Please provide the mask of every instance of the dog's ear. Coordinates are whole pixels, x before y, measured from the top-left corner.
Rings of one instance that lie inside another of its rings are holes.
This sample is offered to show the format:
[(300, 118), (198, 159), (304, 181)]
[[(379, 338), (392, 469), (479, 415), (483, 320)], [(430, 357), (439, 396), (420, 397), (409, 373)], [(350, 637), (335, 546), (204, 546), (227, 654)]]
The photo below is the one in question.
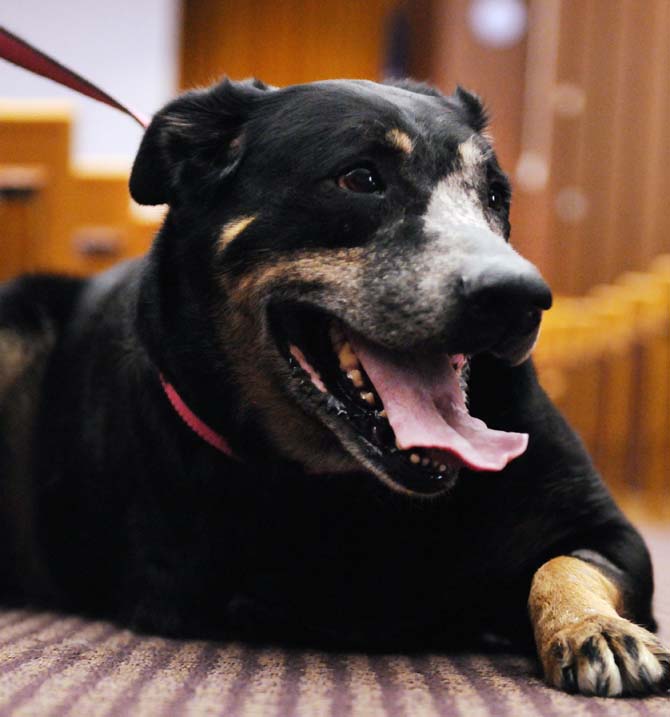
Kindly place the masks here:
[(458, 85), (452, 97), (463, 113), (466, 122), (474, 131), (479, 133), (485, 129), (489, 122), (488, 113), (482, 101), (477, 95), (466, 90)]
[(254, 102), (271, 88), (256, 80), (235, 83), (227, 79), (209, 89), (190, 91), (172, 101), (156, 114), (146, 131), (134, 162), (130, 179), (130, 194), (137, 203), (146, 205), (171, 204), (177, 201), (180, 189), (187, 190), (195, 182), (201, 190), (231, 175), (239, 163), (243, 152), (243, 128)]

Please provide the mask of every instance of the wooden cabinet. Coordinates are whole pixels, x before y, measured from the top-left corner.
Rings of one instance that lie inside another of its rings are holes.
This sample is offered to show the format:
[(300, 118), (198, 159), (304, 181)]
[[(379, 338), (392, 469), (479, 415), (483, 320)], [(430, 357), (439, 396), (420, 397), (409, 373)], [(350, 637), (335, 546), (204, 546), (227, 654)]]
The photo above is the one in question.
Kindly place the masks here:
[(44, 182), (44, 175), (42, 169), (20, 166), (0, 166), (0, 281), (31, 269), (31, 262), (34, 255), (37, 219), (41, 206), (41, 192)]
[(129, 168), (118, 169), (101, 166), (83, 168), (72, 165), (70, 141), (71, 116), (68, 108), (59, 103), (3, 100), (0, 104), (0, 280), (30, 269), (84, 275), (101, 270), (120, 260), (141, 254), (148, 248), (161, 220), (162, 210), (141, 210), (133, 206), (128, 191)]

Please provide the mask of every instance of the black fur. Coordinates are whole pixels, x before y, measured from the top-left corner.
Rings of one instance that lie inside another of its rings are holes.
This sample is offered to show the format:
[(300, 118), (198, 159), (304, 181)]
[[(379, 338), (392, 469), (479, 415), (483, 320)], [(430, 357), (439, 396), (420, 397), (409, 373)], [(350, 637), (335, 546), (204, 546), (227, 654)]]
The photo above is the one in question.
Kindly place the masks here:
[[(258, 84), (225, 82), (214, 89), (190, 93), (175, 100), (155, 117), (139, 149), (130, 184), (133, 197), (142, 204), (171, 203), (170, 213), (148, 256), (90, 280), (25, 277), (0, 288), (0, 331), (32, 346), (51, 336), (48, 351), (33, 357), (0, 396), (0, 482), (12, 501), (3, 501), (1, 585), (6, 598), (113, 618), (136, 629), (180, 636), (225, 637), (239, 635), (366, 646), (448, 646), (492, 631), (521, 643), (530, 639), (526, 602), (533, 573), (548, 559), (586, 549), (604, 557), (619, 573), (631, 619), (653, 628), (651, 564), (642, 539), (616, 507), (578, 439), (539, 387), (531, 361), (513, 368), (484, 351), (471, 362), (470, 408), (492, 427), (530, 433), (529, 450), (498, 475), (462, 472), (452, 490), (426, 501), (393, 492), (368, 471), (312, 476), (274, 444), (262, 421), (264, 406), (247, 406), (233, 367), (234, 347), (222, 345), (220, 331), (231, 322), (231, 298), (220, 277), (233, 282), (251, 270), (307, 249), (316, 260), (326, 249), (362, 247), (389, 217), (404, 221), (404, 265), (425, 245), (419, 220), (435, 182), (454, 167), (454, 148), (487, 122), (479, 101), (461, 89), (451, 98), (410, 85), (384, 87), (363, 83), (319, 84), (276, 91)], [(388, 204), (371, 195), (354, 205), (328, 182), (364, 160), (399, 180), (387, 183)], [(182, 423), (161, 390), (160, 373), (176, 385), (187, 404), (231, 442), (239, 463), (212, 449)], [(414, 152), (422, 172), (399, 169), (398, 152), (375, 145), (388, 129), (423, 132)], [(222, 227), (237, 216), (258, 214), (256, 222), (221, 254), (215, 249)], [(31, 405), (19, 427), (14, 417), (22, 392), (31, 392)], [(380, 247), (398, 246), (395, 236), (381, 233)], [(489, 172), (505, 181), (493, 156)], [(490, 222), (505, 231), (507, 214)]]

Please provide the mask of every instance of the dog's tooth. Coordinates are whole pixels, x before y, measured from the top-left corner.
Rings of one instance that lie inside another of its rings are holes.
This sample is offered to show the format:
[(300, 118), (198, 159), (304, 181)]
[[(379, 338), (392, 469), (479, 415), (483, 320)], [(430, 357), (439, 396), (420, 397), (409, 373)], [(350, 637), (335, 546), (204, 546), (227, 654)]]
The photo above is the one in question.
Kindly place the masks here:
[(361, 371), (357, 369), (353, 369), (347, 373), (347, 376), (357, 388), (363, 387), (364, 383), (363, 377)]
[(418, 464), (422, 461), (421, 460), (420, 456), (416, 453), (412, 453), (409, 458), (410, 458), (410, 462), (414, 464)]
[(375, 403), (375, 398), (373, 393), (371, 392), (361, 392), (360, 394), (361, 398), (369, 404), (369, 405), (374, 406), (376, 402)]
[(349, 343), (350, 342), (344, 342), (338, 353), (338, 357), (341, 368), (346, 372), (358, 368), (359, 362)]
[(383, 418), (387, 418), (387, 413), (385, 409), (382, 409), (382, 410), (378, 412), (378, 416)]
[(447, 466), (444, 464), (440, 464), (438, 470), (442, 473), (446, 471), (447, 470)]
[(430, 460), (428, 457), (425, 457), (421, 459), (421, 465), (425, 467), (429, 465), (431, 461)]

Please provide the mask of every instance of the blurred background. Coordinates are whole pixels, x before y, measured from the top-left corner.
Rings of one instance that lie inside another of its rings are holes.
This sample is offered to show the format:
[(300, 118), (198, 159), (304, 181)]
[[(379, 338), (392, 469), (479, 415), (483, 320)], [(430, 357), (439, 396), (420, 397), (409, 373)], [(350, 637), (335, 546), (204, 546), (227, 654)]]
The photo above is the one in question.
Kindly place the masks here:
[[(225, 74), (237, 79), (254, 75), (275, 86), (333, 77), (370, 78), (411, 75), (450, 93), (458, 83), (482, 95), (492, 114), (491, 130), (501, 162), (515, 185), (512, 240), (517, 249), (539, 266), (559, 297), (547, 316), (536, 358), (544, 386), (580, 431), (611, 488), (630, 513), (670, 521), (670, 203), (666, 195), (666, 169), (670, 163), (670, 0), (180, 0), (118, 0), (114, 3), (91, 3), (84, 0), (6, 0), (0, 8), (0, 23), (138, 109), (152, 113), (179, 90), (212, 82)], [(147, 249), (164, 210), (139, 208), (130, 202), (126, 187), (128, 172), (142, 130), (124, 115), (0, 61), (0, 280), (33, 268), (87, 274)]]

